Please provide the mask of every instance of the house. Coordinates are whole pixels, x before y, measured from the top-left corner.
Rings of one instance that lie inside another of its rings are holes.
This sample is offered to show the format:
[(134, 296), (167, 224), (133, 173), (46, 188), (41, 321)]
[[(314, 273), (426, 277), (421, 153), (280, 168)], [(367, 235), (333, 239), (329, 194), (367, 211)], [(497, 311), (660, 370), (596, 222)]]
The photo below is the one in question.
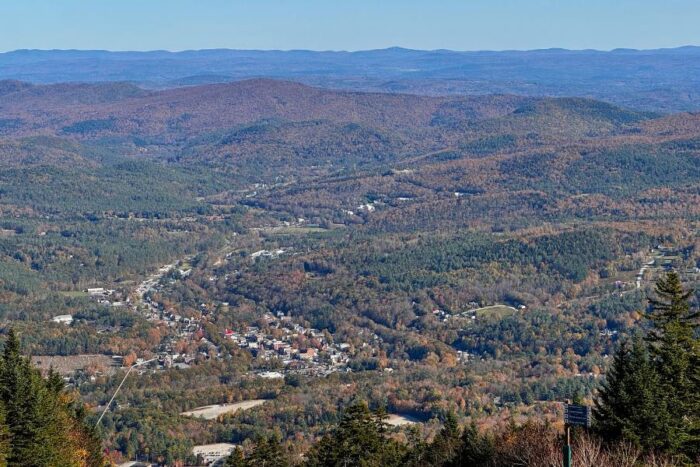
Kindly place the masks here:
[(312, 360), (316, 355), (316, 350), (312, 348), (308, 348), (304, 350), (299, 352), (298, 356), (300, 359), (307, 360)]
[(266, 371), (261, 373), (258, 375), (262, 378), (269, 379), (279, 379), (285, 377), (282, 373), (274, 371)]
[(285, 347), (285, 343), (281, 341), (277, 340), (275, 340), (274, 342), (273, 340), (272, 346), (273, 350), (278, 351), (278, 352)]
[(60, 323), (62, 324), (69, 325), (72, 323), (73, 319), (72, 315), (59, 315), (52, 318), (52, 321), (56, 323)]

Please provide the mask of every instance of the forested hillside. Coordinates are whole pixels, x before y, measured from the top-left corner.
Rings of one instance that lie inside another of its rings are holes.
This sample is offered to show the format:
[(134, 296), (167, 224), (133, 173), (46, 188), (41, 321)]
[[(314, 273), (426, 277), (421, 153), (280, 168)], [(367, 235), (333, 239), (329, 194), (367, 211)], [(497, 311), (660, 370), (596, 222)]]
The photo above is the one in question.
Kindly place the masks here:
[[(359, 424), (376, 428), (379, 438), (366, 440), (370, 451), (387, 435), (393, 457), (420, 464), (423, 455), (437, 456), (442, 441), (464, 455), (470, 442), (510, 459), (526, 442), (555, 447), (561, 424), (561, 403), (570, 398), (591, 405), (610, 384), (622, 343), (658, 325), (644, 319), (655, 281), (673, 269), (685, 291), (700, 281), (700, 118), (692, 113), (665, 115), (578, 97), (528, 97), (512, 95), (432, 96), (337, 91), (284, 81), (255, 79), (231, 83), (148, 90), (130, 83), (34, 84), (8, 80), (0, 84), (0, 320), (4, 334), (15, 328), (34, 364), (44, 370), (53, 367), (89, 407), (87, 418), (94, 425), (99, 411), (108, 410), (96, 430), (112, 462), (141, 459), (166, 465), (198, 462), (193, 447), (225, 442), (242, 447), (233, 464), (281, 450), (287, 460), (328, 465), (324, 459), (337, 458), (333, 440)], [(638, 443), (639, 455), (697, 455), (680, 444), (677, 438)], [(600, 427), (626, 442), (637, 442), (625, 424)], [(385, 409), (394, 425), (386, 427), (371, 413)], [(128, 369), (134, 365), (113, 403), (106, 406)], [(687, 295), (688, 309), (697, 309), (697, 294)]]

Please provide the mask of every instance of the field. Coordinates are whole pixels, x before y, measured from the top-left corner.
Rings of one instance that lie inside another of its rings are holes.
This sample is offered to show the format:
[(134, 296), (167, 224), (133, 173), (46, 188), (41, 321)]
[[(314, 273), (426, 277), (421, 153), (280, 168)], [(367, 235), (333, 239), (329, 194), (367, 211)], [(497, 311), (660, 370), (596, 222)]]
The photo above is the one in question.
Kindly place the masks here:
[(190, 417), (201, 418), (208, 420), (213, 420), (222, 415), (235, 413), (240, 410), (246, 410), (260, 405), (266, 402), (266, 400), (251, 400), (235, 403), (223, 404), (199, 407), (192, 410), (181, 413), (181, 415)]
[(88, 293), (84, 291), (60, 291), (59, 294), (66, 297), (73, 298), (87, 297)]
[(504, 317), (519, 312), (516, 308), (510, 306), (502, 305), (494, 305), (490, 306), (479, 308), (475, 310), (476, 317), (486, 317), (496, 319), (500, 319)]
[(119, 362), (107, 355), (87, 355), (65, 356), (46, 356), (36, 355), (32, 357), (32, 363), (46, 373), (51, 369), (63, 376), (71, 376), (78, 370), (90, 370), (88, 371), (110, 374), (114, 373), (119, 366)]

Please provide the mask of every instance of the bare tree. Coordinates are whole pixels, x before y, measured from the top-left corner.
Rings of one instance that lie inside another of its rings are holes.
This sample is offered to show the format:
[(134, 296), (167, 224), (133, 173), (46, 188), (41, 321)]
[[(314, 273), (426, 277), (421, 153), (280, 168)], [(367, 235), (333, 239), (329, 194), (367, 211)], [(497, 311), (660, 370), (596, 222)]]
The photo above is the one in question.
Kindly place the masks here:
[(628, 442), (621, 442), (612, 447), (608, 452), (614, 464), (621, 467), (633, 467), (638, 466), (642, 455), (642, 453), (639, 448)]
[(609, 456), (605, 451), (599, 438), (595, 438), (584, 432), (577, 433), (573, 441), (573, 464), (577, 466), (586, 467), (599, 467), (611, 465)]

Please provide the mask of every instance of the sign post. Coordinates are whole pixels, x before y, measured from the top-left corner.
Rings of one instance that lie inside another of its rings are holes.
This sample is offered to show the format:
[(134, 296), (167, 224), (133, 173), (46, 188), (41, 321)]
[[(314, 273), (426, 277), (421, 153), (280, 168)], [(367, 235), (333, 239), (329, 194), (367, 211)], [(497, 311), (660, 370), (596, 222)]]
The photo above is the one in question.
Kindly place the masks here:
[(566, 432), (566, 438), (565, 443), (563, 447), (563, 467), (572, 467), (572, 452), (570, 444), (570, 426), (567, 425), (565, 428)]
[(564, 419), (566, 435), (565, 445), (563, 447), (563, 467), (572, 467), (572, 461), (571, 438), (570, 431), (572, 426), (582, 426), (588, 429), (591, 425), (591, 408), (587, 406), (566, 403), (564, 407)]

